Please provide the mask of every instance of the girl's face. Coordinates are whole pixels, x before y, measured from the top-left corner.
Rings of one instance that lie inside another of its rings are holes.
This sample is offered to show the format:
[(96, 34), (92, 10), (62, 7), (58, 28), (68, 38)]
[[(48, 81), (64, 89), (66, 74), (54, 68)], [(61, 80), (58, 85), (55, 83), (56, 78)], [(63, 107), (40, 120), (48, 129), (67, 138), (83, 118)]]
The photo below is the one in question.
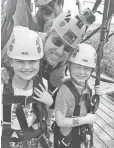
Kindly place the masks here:
[(68, 66), (70, 66), (70, 70), (71, 78), (79, 85), (84, 86), (85, 85), (85, 81), (89, 79), (91, 75), (92, 71), (92, 68), (85, 66), (73, 63), (69, 63), (71, 64)]
[(40, 61), (38, 60), (22, 60), (12, 59), (11, 62), (11, 66), (13, 67), (15, 74), (15, 75), (24, 80), (30, 80), (35, 76), (36, 76), (39, 70)]

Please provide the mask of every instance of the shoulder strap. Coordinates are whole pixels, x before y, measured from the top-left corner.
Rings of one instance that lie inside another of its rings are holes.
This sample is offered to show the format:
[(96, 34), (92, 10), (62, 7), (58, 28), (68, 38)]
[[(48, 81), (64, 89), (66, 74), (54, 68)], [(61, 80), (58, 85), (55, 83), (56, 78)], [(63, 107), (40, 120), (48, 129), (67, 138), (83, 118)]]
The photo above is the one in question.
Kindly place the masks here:
[(76, 105), (79, 104), (80, 98), (81, 97), (78, 91), (74, 85), (70, 80), (69, 80), (65, 82), (66, 87), (67, 86), (74, 96), (75, 97)]
[(65, 82), (65, 84), (69, 89), (71, 91), (75, 98), (75, 107), (74, 111), (73, 116), (79, 116), (80, 114), (80, 107), (79, 102), (80, 104), (80, 98), (81, 96), (76, 88), (73, 83), (69, 80)]

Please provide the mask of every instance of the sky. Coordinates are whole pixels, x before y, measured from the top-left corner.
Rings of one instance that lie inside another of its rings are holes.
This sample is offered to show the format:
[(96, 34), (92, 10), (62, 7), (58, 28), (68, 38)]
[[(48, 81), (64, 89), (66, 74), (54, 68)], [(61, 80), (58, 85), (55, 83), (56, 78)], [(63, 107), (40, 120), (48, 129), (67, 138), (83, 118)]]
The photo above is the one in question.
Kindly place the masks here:
[[(77, 11), (77, 7), (75, 3), (76, 0), (64, 0), (65, 2), (64, 7), (64, 11), (70, 8), (72, 10)], [(85, 5), (85, 7), (89, 7), (91, 10), (95, 2), (95, 0), (83, 0)], [(102, 20), (102, 15), (101, 15), (97, 13), (94, 15), (96, 16), (96, 20), (95, 23), (97, 24), (101, 24)], [(98, 8), (99, 11), (103, 12), (103, 6), (104, 8), (103, 1), (101, 5), (100, 3), (100, 6)], [(113, 23), (114, 25), (114, 16), (111, 23)]]

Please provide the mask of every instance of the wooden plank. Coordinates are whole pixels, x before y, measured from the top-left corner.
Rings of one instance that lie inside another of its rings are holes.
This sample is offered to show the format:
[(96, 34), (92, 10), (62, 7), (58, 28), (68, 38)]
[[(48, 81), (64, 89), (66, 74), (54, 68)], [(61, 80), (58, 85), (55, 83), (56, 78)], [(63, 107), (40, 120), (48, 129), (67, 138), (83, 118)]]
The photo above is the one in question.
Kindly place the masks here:
[(114, 129), (108, 124), (97, 115), (96, 114), (97, 119), (96, 122), (103, 131), (104, 129), (106, 133), (113, 139), (114, 139)]
[(103, 111), (99, 108), (100, 109), (98, 109), (96, 114), (97, 114), (102, 118), (106, 121), (104, 122), (107, 122), (114, 130), (114, 119), (113, 119)]
[(99, 107), (101, 109), (104, 111), (106, 112), (104, 113), (107, 113), (110, 117), (114, 119), (114, 112), (112, 111), (103, 104), (101, 103), (103, 102), (100, 102)]
[(112, 104), (113, 105), (114, 105), (114, 101), (106, 96), (107, 95), (103, 95), (102, 98), (106, 100)]
[(114, 105), (106, 100), (102, 99), (100, 99), (100, 103), (101, 101), (102, 103), (103, 104), (111, 110), (113, 111), (113, 115), (114, 113)]
[[(114, 139), (113, 139), (106, 133), (104, 132), (106, 131), (102, 130), (95, 122), (94, 127), (94, 132), (101, 140), (102, 141), (106, 144), (108, 148), (114, 148)], [(99, 146), (98, 148), (100, 148)], [(96, 146), (96, 148), (97, 148), (97, 147)]]
[(94, 133), (93, 138), (93, 144), (95, 148), (109, 148), (104, 144), (106, 143), (103, 143)]

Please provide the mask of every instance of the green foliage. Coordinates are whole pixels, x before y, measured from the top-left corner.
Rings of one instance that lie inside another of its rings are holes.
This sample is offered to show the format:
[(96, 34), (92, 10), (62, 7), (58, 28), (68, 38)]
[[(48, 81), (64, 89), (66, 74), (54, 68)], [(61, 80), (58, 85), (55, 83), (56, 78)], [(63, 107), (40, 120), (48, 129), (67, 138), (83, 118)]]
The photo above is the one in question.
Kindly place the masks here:
[[(103, 57), (101, 61), (101, 72), (112, 78), (114, 78), (114, 36), (112, 36), (107, 43), (106, 42), (103, 50)], [(87, 41), (85, 42), (91, 45), (96, 49), (97, 49), (99, 42), (100, 34), (99, 32), (97, 33)], [(113, 29), (114, 32), (114, 25), (112, 30), (112, 27), (110, 33), (111, 33)], [(86, 33), (89, 34), (90, 34), (91, 30), (90, 30)]]

